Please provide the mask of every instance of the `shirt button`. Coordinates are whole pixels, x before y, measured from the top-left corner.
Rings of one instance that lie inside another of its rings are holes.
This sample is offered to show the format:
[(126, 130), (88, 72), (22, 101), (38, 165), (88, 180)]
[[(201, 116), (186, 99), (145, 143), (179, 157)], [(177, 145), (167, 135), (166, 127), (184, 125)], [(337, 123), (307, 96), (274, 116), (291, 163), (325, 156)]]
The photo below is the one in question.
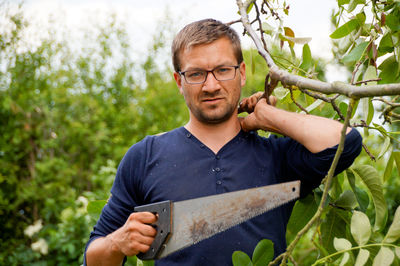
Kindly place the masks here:
[(186, 135), (189, 139), (191, 137), (191, 133), (187, 133)]
[(217, 183), (217, 185), (221, 185), (223, 183), (219, 180), (215, 183)]
[(218, 156), (217, 154), (216, 159), (219, 160), (220, 158), (219, 154)]
[(217, 167), (218, 168), (215, 168), (216, 173), (217, 172), (220, 172), (221, 169)]

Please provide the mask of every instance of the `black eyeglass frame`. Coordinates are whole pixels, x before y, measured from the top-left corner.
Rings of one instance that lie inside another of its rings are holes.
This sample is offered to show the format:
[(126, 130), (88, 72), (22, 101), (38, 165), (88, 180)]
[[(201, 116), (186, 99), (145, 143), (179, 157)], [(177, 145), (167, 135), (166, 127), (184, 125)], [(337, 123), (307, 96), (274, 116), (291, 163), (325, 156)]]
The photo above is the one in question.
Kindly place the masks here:
[[(186, 78), (185, 73), (190, 71), (194, 71), (195, 70), (182, 71), (184, 72), (178, 71), (178, 74), (183, 76), (188, 84), (200, 84), (204, 83), (207, 79), (209, 73), (213, 73), (212, 74), (217, 81), (226, 81), (235, 79), (236, 75), (236, 70), (240, 67), (240, 63), (239, 65), (231, 66), (233, 65), (224, 66), (226, 65), (215, 67), (214, 69), (210, 70), (198, 70), (201, 71), (207, 72), (206, 73), (204, 80), (205, 81), (199, 82), (188, 82)], [(219, 79), (215, 76), (214, 71), (215, 70), (219, 68), (223, 68), (224, 67), (233, 67), (235, 70), (233, 78), (222, 80)]]

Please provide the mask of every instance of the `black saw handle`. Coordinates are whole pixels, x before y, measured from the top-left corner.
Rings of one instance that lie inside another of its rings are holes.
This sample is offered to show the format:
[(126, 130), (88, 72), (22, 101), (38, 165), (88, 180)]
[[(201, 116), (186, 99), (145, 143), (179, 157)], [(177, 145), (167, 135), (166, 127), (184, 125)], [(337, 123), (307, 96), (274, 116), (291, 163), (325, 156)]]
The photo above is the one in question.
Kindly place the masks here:
[(158, 219), (156, 223), (152, 224), (157, 231), (155, 238), (149, 249), (146, 253), (140, 253), (136, 256), (142, 260), (152, 260), (157, 259), (160, 253), (165, 246), (165, 243), (172, 230), (172, 224), (171, 215), (172, 201), (165, 201), (161, 202), (145, 205), (135, 207), (134, 210), (136, 212), (150, 212), (158, 215)]

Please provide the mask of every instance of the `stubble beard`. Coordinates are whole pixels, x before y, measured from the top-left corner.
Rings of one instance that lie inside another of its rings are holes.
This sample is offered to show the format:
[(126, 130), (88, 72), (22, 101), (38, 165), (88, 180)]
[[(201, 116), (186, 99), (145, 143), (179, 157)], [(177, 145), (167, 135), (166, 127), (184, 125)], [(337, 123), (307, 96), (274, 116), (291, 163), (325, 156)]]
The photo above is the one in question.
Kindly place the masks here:
[(196, 119), (200, 122), (205, 124), (209, 124), (213, 125), (222, 123), (230, 119), (235, 113), (237, 109), (237, 105), (239, 101), (239, 97), (235, 102), (231, 104), (228, 102), (223, 103), (223, 105), (219, 104), (212, 106), (208, 106), (207, 108), (203, 108), (200, 106), (188, 106), (191, 112)]
[[(220, 111), (216, 110), (205, 110), (199, 109), (196, 111), (191, 113), (201, 122), (207, 124), (219, 124), (224, 122), (230, 119), (234, 113), (235, 109), (235, 107), (234, 107), (230, 105), (224, 107), (224, 110)], [(218, 107), (214, 108), (212, 109), (218, 109)]]

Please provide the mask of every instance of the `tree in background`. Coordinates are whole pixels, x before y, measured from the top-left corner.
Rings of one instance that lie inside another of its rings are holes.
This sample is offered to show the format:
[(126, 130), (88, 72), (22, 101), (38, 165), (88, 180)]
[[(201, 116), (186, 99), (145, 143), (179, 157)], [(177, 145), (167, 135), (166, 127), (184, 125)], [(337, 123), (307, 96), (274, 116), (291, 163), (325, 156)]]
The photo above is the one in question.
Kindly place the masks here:
[[(67, 30), (59, 37), (62, 29), (55, 26), (49, 28), (50, 34), (33, 43), (29, 39), (29, 33), (39, 37), (43, 31), (38, 25), (30, 25), (22, 7), (16, 9), (4, 3), (0, 7), (1, 28), (0, 33), (0, 221), (1, 226), (0, 265), (36, 264), (41, 265), (73, 265), (82, 262), (83, 251), (93, 223), (86, 211), (88, 201), (106, 199), (113, 181), (117, 164), (130, 146), (148, 134), (156, 134), (182, 125), (187, 118), (184, 102), (179, 95), (168, 66), (158, 64), (164, 44), (163, 38), (158, 38), (142, 61), (135, 62), (131, 55), (135, 48), (131, 47), (124, 25), (110, 13), (107, 24), (86, 28), (81, 47), (74, 47)], [(168, 33), (164, 30), (161, 35)]]

